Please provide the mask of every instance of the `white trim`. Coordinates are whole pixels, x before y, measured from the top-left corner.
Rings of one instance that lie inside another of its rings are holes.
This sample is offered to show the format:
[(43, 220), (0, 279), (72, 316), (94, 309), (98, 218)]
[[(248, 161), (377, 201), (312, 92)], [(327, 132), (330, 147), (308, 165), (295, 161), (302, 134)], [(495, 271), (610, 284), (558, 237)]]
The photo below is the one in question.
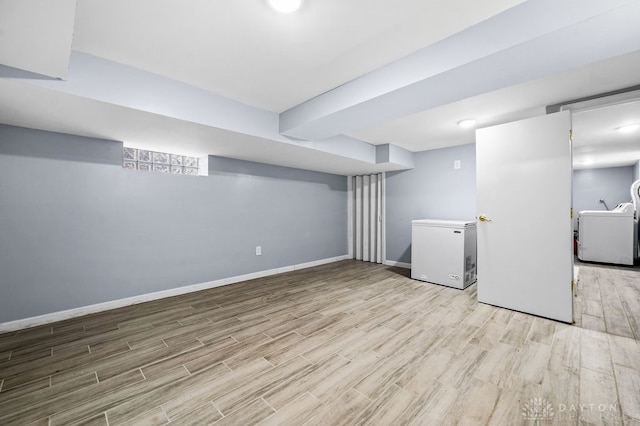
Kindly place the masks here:
[(386, 260), (382, 263), (385, 264), (385, 265), (399, 267), (407, 269), (411, 269), (411, 264), (409, 263), (401, 262)]
[(382, 176), (380, 179), (380, 230), (382, 231), (380, 234), (380, 262), (383, 263), (387, 257), (387, 173), (382, 171)]
[(354, 248), (354, 197), (355, 199), (354, 190), (354, 177), (348, 175), (347, 180), (348, 186), (347, 197), (347, 210), (348, 230), (347, 228), (348, 236), (348, 255), (350, 259), (355, 259)]
[(381, 210), (380, 214), (381, 218), (381, 260), (384, 265), (386, 258), (386, 172), (382, 172), (381, 183)]
[(109, 310), (189, 293), (213, 288), (268, 276), (350, 259), (349, 255), (343, 255), (304, 263), (266, 270), (228, 278), (155, 292), (111, 301), (42, 315), (23, 319), (0, 323), (0, 333), (9, 332), (46, 324)]
[(369, 224), (370, 218), (369, 212), (371, 205), (371, 194), (370, 187), (371, 175), (365, 175), (361, 177), (363, 181), (362, 188), (362, 223), (361, 227), (362, 243), (362, 261), (370, 261), (370, 222)]
[(355, 229), (355, 260), (363, 260), (362, 247), (362, 238), (363, 238), (362, 234), (363, 226), (362, 228), (363, 194), (363, 177), (359, 175), (355, 179), (355, 223), (354, 221)]
[[(351, 259), (350, 255), (343, 255), (340, 256), (324, 259), (293, 265), (293, 270), (298, 270), (313, 267), (345, 260)], [(272, 273), (267, 275), (273, 275)]]
[(369, 260), (374, 263), (378, 263), (376, 250), (379, 237), (378, 217), (379, 211), (379, 197), (378, 186), (379, 174), (373, 174), (370, 179), (370, 192), (371, 204), (369, 208), (369, 251), (370, 251)]

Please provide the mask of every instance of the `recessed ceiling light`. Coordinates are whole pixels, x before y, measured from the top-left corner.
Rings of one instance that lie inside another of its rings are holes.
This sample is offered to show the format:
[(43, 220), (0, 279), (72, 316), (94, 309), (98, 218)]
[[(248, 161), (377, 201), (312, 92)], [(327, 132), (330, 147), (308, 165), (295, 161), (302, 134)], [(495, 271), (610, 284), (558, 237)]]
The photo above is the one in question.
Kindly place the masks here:
[(594, 164), (594, 160), (590, 159), (585, 159), (587, 160), (582, 160), (581, 159), (580, 164), (586, 165), (590, 165)]
[(476, 120), (472, 119), (465, 119), (458, 122), (458, 125), (462, 128), (470, 128), (475, 126), (476, 124)]
[(302, 0), (268, 0), (269, 5), (275, 10), (282, 13), (291, 13), (299, 9), (302, 3)]
[(617, 128), (616, 130), (622, 133), (628, 133), (633, 132), (639, 129), (640, 128), (640, 124), (630, 124), (632, 125), (627, 125)]

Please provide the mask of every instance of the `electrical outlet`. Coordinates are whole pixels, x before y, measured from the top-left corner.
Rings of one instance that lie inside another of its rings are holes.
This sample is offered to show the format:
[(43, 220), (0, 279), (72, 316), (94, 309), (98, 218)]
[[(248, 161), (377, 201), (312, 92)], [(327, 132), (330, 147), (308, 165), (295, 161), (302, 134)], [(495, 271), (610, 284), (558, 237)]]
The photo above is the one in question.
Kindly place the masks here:
[(260, 256), (261, 254), (261, 246), (256, 246), (255, 251), (256, 256)]
[(455, 160), (454, 163), (454, 169), (460, 169), (461, 167), (461, 161), (459, 160)]

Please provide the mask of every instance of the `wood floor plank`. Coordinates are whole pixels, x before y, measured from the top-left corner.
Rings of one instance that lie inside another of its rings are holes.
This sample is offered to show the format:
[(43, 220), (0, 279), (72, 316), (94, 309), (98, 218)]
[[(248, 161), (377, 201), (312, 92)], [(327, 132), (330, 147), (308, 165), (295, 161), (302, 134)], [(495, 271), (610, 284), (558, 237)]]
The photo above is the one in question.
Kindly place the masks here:
[[(104, 413), (102, 413), (92, 418), (73, 423), (73, 426), (108, 426), (108, 422), (106, 418)], [(51, 423), (46, 423), (49, 424)]]
[(372, 401), (353, 389), (349, 389), (339, 398), (337, 398), (327, 404), (323, 404), (321, 408), (317, 410), (316, 415), (305, 424), (305, 426), (323, 426), (327, 425), (344, 426), (356, 424), (356, 419), (360, 414)]
[[(207, 402), (189, 412), (182, 413), (184, 414), (171, 420), (170, 424), (174, 426), (204, 426), (212, 424), (222, 418), (222, 414), (217, 409), (211, 402)], [(236, 424), (244, 424), (240, 422)]]
[[(495, 404), (495, 407), (487, 424), (496, 426), (511, 425), (527, 425), (536, 424), (534, 420), (524, 418), (523, 413), (527, 403), (534, 403), (536, 398), (540, 398), (540, 385), (529, 382), (524, 382), (515, 387), (502, 389)], [(575, 423), (560, 422), (562, 425)], [(544, 424), (541, 420), (540, 424)]]
[(626, 367), (640, 371), (640, 342), (631, 338), (608, 334), (608, 336), (611, 357), (613, 364)]
[(262, 358), (246, 365), (219, 378), (209, 382), (177, 397), (163, 404), (163, 408), (171, 420), (181, 417), (193, 411), (204, 404), (222, 396), (227, 392), (230, 392), (250, 381), (259, 374), (272, 369), (272, 365)]
[(440, 425), (445, 424), (445, 419), (450, 409), (460, 397), (461, 390), (451, 388), (436, 382), (432, 384), (426, 384), (425, 391), (415, 400), (414, 404), (410, 405), (401, 416), (399, 424), (422, 425)]
[[(131, 418), (124, 422), (119, 424), (122, 426), (158, 426), (167, 424), (169, 420), (164, 412), (161, 407), (157, 407)], [(107, 418), (110, 426), (113, 424), (109, 418), (107, 412)]]
[[(193, 373), (221, 361), (228, 359), (237, 354), (241, 354), (248, 350), (267, 342), (271, 341), (271, 339), (265, 335), (259, 334), (250, 341), (227, 346), (226, 345), (222, 348), (214, 351), (205, 351), (205, 354), (185, 363), (185, 365), (189, 371)], [(259, 358), (254, 357), (251, 359), (255, 360)], [(235, 366), (236, 370), (240, 364)]]
[(45, 362), (29, 363), (29, 365), (21, 364), (6, 370), (3, 369), (0, 373), (5, 380), (3, 388), (9, 389), (9, 388), (23, 384), (64, 371), (68, 373), (72, 370), (79, 375), (83, 375), (87, 371), (81, 366), (102, 362), (112, 356), (131, 351), (126, 342), (121, 344), (104, 351), (98, 351), (84, 354), (79, 356), (61, 360), (54, 362)]
[(340, 368), (333, 374), (311, 388), (310, 392), (321, 401), (326, 404), (339, 397), (351, 388), (363, 378), (371, 372), (384, 361), (382, 356), (372, 351), (360, 354), (360, 355), (347, 364)]
[(534, 318), (527, 339), (528, 340), (548, 345), (552, 345), (556, 326), (558, 323), (554, 321), (543, 318)]
[(364, 377), (359, 382), (354, 385), (354, 389), (358, 391), (370, 399), (375, 400), (388, 388), (392, 386), (406, 371), (419, 363), (423, 356), (410, 351), (401, 351), (388, 358), (374, 370)]
[(458, 353), (466, 346), (477, 331), (479, 327), (472, 325), (467, 325), (467, 326), (454, 329), (442, 342), (440, 346), (454, 353)]
[[(541, 386), (539, 396), (553, 405), (556, 412), (556, 420), (569, 423), (577, 423), (577, 416), (571, 407), (578, 407), (580, 403), (579, 397), (580, 395), (580, 372), (564, 368), (566, 369), (553, 371), (549, 370), (545, 372)], [(532, 395), (530, 398), (539, 395)]]
[(46, 347), (40, 347), (33, 351), (32, 348), (28, 348), (25, 350), (15, 349), (6, 353), (11, 355), (10, 359), (0, 362), (0, 369), (7, 369), (13, 366), (20, 364), (26, 363), (30, 361), (41, 360), (37, 362), (42, 362), (43, 358), (50, 359), (52, 355), (52, 347), (47, 345)]
[(358, 342), (368, 334), (361, 330), (356, 329), (348, 333), (344, 333), (337, 336), (330, 340), (324, 345), (319, 346), (303, 353), (302, 356), (303, 357), (311, 362), (316, 363), (324, 359), (346, 347), (350, 347)]
[[(611, 358), (611, 353), (609, 349), (609, 342), (606, 334), (590, 330), (582, 329), (581, 336), (581, 366), (588, 369), (612, 376), (613, 372)], [(596, 347), (602, 350), (592, 350), (592, 348)]]
[(317, 313), (313, 313), (303, 318), (295, 317), (295, 319), (289, 321), (277, 326), (270, 328), (264, 333), (272, 338), (276, 338), (289, 333), (296, 331), (310, 322), (318, 321), (322, 319), (322, 315)]
[(566, 368), (579, 373), (581, 360), (580, 354), (582, 349), (581, 340), (581, 328), (558, 324), (556, 330), (553, 340), (551, 357), (549, 363), (549, 368), (553, 371), (560, 371)]
[[(631, 424), (640, 422), (640, 370), (634, 369), (620, 365), (615, 365), (614, 368), (619, 390), (620, 400), (620, 408), (625, 418), (625, 423)], [(607, 414), (615, 419), (610, 410), (607, 410)]]
[(583, 299), (582, 313), (585, 314), (601, 318), (604, 318), (604, 313), (602, 308), (602, 304), (600, 300)]
[(439, 325), (427, 330), (421, 329), (416, 333), (415, 338), (408, 341), (406, 348), (407, 349), (420, 354), (425, 355), (440, 349), (442, 342), (455, 330), (451, 327), (447, 326), (439, 326)]
[(205, 345), (219, 340), (223, 337), (228, 337), (239, 331), (250, 332), (254, 335), (263, 333), (261, 328), (252, 328), (271, 321), (268, 318), (263, 316), (246, 321), (247, 322), (239, 321), (236, 317), (227, 318), (221, 321), (214, 321), (213, 327), (211, 332), (201, 336), (198, 339)]
[(62, 425), (67, 425), (75, 422), (91, 418), (98, 414), (109, 410), (127, 401), (140, 395), (146, 394), (175, 381), (181, 378), (188, 376), (188, 372), (182, 367), (178, 367), (157, 378), (140, 381), (125, 387), (120, 388), (112, 391), (99, 398), (93, 397), (66, 410), (58, 411), (51, 416), (50, 426)]
[(500, 389), (494, 385), (477, 379), (473, 379), (457, 400), (452, 404), (445, 417), (444, 424), (452, 424), (456, 423), (473, 425), (486, 424), (492, 415), (500, 393)]
[(107, 415), (110, 425), (113, 426), (123, 423), (132, 418), (138, 413), (154, 409), (179, 396), (192, 393), (205, 386), (210, 382), (229, 373), (229, 368), (223, 364), (215, 364), (195, 374), (181, 376), (168, 383), (159, 385), (145, 392), (129, 398), (121, 403), (108, 410)]
[[(603, 423), (605, 415), (611, 420), (615, 419), (618, 420), (622, 419), (616, 389), (616, 383), (613, 375), (603, 373), (586, 368), (582, 368), (580, 378), (580, 404), (578, 412), (580, 422), (590, 424), (594, 424)], [(602, 406), (606, 407), (604, 411), (599, 408)], [(616, 424), (608, 420), (608, 424)]]
[(310, 321), (298, 328), (296, 332), (306, 337), (339, 322), (341, 320), (345, 318), (349, 314), (341, 313), (338, 313), (327, 316), (322, 316), (316, 320)]
[(413, 394), (395, 385), (384, 388), (384, 390), (355, 420), (355, 424), (367, 424), (376, 425), (393, 424), (413, 402), (414, 398)]
[(69, 392), (55, 395), (47, 399), (35, 399), (32, 397), (19, 406), (12, 404), (11, 409), (4, 412), (0, 412), (0, 424), (6, 425), (10, 425), (14, 424), (19, 425), (45, 417), (50, 416), (60, 411), (72, 409), (78, 405), (94, 399), (99, 400), (107, 395), (137, 383), (142, 382), (144, 378), (139, 370), (120, 375), (91, 386), (77, 389)]
[(517, 348), (521, 347), (525, 341), (531, 327), (532, 323), (532, 319), (527, 320), (523, 320), (514, 314), (508, 324), (503, 336), (501, 337), (500, 342), (505, 343)]
[[(201, 346), (192, 345), (190, 350), (179, 352), (172, 356), (163, 359), (152, 364), (142, 367), (142, 371), (147, 378), (155, 377), (162, 374), (169, 369), (172, 369), (181, 365), (186, 365), (193, 361), (206, 356), (207, 360), (202, 360), (202, 364), (214, 364), (223, 360), (235, 354), (235, 350), (228, 349), (240, 345), (236, 340), (230, 337), (222, 337), (219, 341), (215, 341)], [(197, 368), (196, 366), (191, 368)]]
[(640, 341), (640, 285), (637, 280), (634, 282), (629, 282), (629, 284), (621, 288), (616, 289), (620, 297), (620, 302), (622, 305), (635, 339)]
[(396, 384), (407, 390), (413, 392), (416, 396), (423, 393), (427, 384), (435, 383), (437, 378), (446, 370), (454, 355), (450, 352), (445, 350), (439, 350), (422, 358), (416, 363), (409, 367), (404, 373), (396, 382)]
[(43, 389), (47, 389), (50, 388), (51, 381), (51, 377), (44, 377), (44, 378), (19, 386), (8, 389), (0, 392), (0, 410), (4, 402), (15, 399), (21, 396), (28, 395), (32, 395)]
[(187, 425), (272, 423), (317, 425), (364, 424), (422, 425), (427, 424), (533, 424), (523, 414), (527, 404), (546, 404), (555, 410), (550, 424), (640, 424), (638, 397), (640, 385), (640, 268), (582, 265), (574, 306), (577, 324), (569, 325), (477, 302), (477, 285), (459, 290), (410, 279), (406, 269), (355, 261), (343, 261), (103, 312), (0, 335), (0, 425), (123, 425), (168, 424)]
[(477, 378), (502, 388), (507, 386), (512, 376), (514, 367), (519, 354), (516, 349), (509, 345), (504, 343), (498, 342), (492, 350), (487, 352), (487, 356), (483, 359), (473, 375)]
[(521, 383), (522, 382), (530, 382), (538, 384), (542, 383), (543, 377), (551, 355), (551, 347), (546, 345), (531, 341), (526, 341), (523, 345), (514, 361), (510, 374), (507, 380), (507, 388), (511, 385), (509, 382)]
[(288, 379), (292, 379), (311, 365), (308, 361), (300, 357), (297, 357), (293, 359), (255, 376), (251, 381), (242, 385), (237, 388), (222, 395), (214, 399), (213, 401), (217, 408), (225, 415), (236, 410), (262, 395), (279, 386)]
[[(213, 423), (216, 426), (256, 425), (273, 414), (276, 411), (268, 405), (263, 399), (258, 398), (246, 405), (243, 409), (235, 411), (228, 415), (221, 418)], [(188, 426), (193, 425), (190, 422)]]
[(486, 322), (490, 320), (497, 308), (493, 306), (485, 304), (476, 304), (473, 308), (470, 314), (466, 316), (462, 323), (463, 324), (472, 326), (477, 327), (482, 327)]
[(605, 319), (606, 318), (593, 316), (585, 313), (581, 314), (581, 328), (582, 328), (599, 332), (606, 332), (607, 329)]
[(271, 406), (277, 410), (283, 407), (293, 399), (311, 390), (327, 379), (336, 374), (349, 364), (349, 360), (337, 354), (333, 354), (308, 368), (301, 374), (265, 393), (263, 397)]
[(380, 349), (380, 344), (395, 334), (396, 334), (394, 330), (385, 327), (379, 326), (366, 333), (359, 339), (353, 342), (348, 346), (340, 349), (339, 353), (349, 359), (354, 359), (363, 353), (373, 350), (376, 348)]
[(277, 426), (289, 424), (303, 424), (309, 420), (318, 412), (322, 405), (319, 400), (309, 393), (305, 393), (259, 423), (262, 426)]
[[(268, 321), (261, 322), (251, 327), (245, 327), (234, 331), (231, 336), (235, 339), (241, 342), (247, 339), (250, 339), (257, 334), (266, 334), (274, 328), (287, 324), (291, 321), (297, 319), (293, 315), (287, 314), (272, 319), (266, 316), (262, 317), (268, 319)], [(258, 318), (250, 318), (243, 321), (247, 322), (256, 320)]]
[(6, 392), (6, 396), (0, 393), (0, 413), (4, 410), (9, 410), (9, 407), (14, 410), (24, 408), (28, 408), (34, 401), (51, 399), (58, 395), (63, 395), (68, 392), (80, 390), (84, 388), (98, 383), (96, 373), (92, 372), (74, 378), (35, 390), (28, 392), (20, 392), (13, 393), (10, 391)]
[(460, 389), (472, 378), (476, 371), (480, 366), (487, 354), (487, 351), (472, 345), (468, 345), (461, 353), (453, 357), (447, 369), (442, 372), (438, 377), (438, 381), (447, 387), (451, 387), (456, 389)]
[(239, 366), (255, 360), (261, 358), (267, 359), (267, 356), (278, 351), (289, 348), (304, 338), (301, 335), (296, 333), (290, 333), (280, 337), (246, 349), (235, 355), (226, 359), (225, 364), (233, 370)]
[(335, 335), (326, 329), (324, 329), (298, 341), (291, 345), (264, 355), (264, 358), (271, 363), (276, 366), (294, 357), (313, 350), (318, 347), (325, 344), (332, 339)]

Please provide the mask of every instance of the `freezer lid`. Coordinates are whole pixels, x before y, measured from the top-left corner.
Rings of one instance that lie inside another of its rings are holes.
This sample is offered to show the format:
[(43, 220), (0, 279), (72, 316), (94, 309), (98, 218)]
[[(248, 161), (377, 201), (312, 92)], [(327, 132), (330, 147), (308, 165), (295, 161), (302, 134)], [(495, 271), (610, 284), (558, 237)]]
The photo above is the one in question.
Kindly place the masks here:
[(476, 226), (476, 222), (471, 220), (450, 220), (428, 219), (421, 219), (419, 220), (412, 220), (412, 226), (436, 227), (453, 228), (468, 228)]

